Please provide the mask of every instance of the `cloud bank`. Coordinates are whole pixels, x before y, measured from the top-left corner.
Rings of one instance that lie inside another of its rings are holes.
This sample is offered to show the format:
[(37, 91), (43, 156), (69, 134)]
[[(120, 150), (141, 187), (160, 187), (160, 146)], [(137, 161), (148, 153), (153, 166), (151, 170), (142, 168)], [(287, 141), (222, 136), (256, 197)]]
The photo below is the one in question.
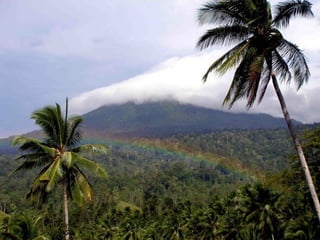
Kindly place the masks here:
[[(83, 93), (71, 99), (70, 104), (72, 111), (78, 114), (82, 114), (104, 105), (119, 104), (131, 101), (138, 103), (142, 103), (146, 101), (175, 100), (184, 103), (189, 103), (214, 109), (229, 110), (225, 107), (222, 107), (222, 103), (232, 78), (232, 72), (223, 76), (211, 75), (205, 84), (201, 80), (202, 76), (212, 61), (212, 53), (176, 58), (172, 58), (156, 66), (149, 71), (118, 83)], [(281, 87), (290, 112), (294, 119), (310, 123), (320, 121), (320, 116), (317, 111), (320, 100), (320, 95), (316, 93), (320, 91), (320, 83), (316, 81), (317, 73), (311, 79), (308, 85), (302, 87), (298, 92), (294, 85), (282, 85)], [(271, 84), (261, 104), (253, 106), (248, 112), (258, 112), (270, 114), (274, 116), (282, 117), (281, 110)], [(247, 111), (245, 101), (238, 101), (230, 111), (237, 112), (242, 112)], [(317, 64), (310, 64), (311, 72), (316, 71)], [(215, 56), (220, 55), (223, 51), (215, 51)]]

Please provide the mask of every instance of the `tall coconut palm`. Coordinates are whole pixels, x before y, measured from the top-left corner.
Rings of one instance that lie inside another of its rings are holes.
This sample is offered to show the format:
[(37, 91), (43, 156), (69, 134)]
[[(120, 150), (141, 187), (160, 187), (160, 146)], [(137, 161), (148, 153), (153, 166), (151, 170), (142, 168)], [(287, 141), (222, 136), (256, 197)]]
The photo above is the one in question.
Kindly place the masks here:
[(231, 85), (223, 103), (229, 105), (230, 109), (236, 101), (242, 98), (247, 99), (247, 107), (250, 108), (255, 101), (261, 102), (271, 79), (283, 113), (301, 163), (319, 220), (320, 222), (320, 204), (301, 145), (297, 137), (282, 94), (277, 81), (290, 83), (293, 78), (299, 89), (308, 80), (310, 73), (304, 56), (300, 49), (294, 44), (285, 39), (279, 30), (282, 27), (287, 27), (292, 17), (299, 16), (313, 16), (311, 9), (311, 3), (304, 0), (291, 0), (279, 3), (275, 8), (273, 16), (269, 2), (265, 0), (214, 0), (204, 5), (199, 11), (198, 20), (200, 24), (214, 24), (214, 27), (201, 36), (196, 46), (201, 50), (216, 44), (224, 45), (235, 44), (229, 51), (212, 63), (203, 77), (203, 81), (207, 80), (209, 74), (213, 71), (223, 74), (234, 67), (236, 68)]
[(60, 105), (43, 107), (45, 108), (34, 112), (31, 117), (41, 128), (45, 136), (42, 140), (22, 136), (14, 137), (12, 144), (17, 145), (23, 154), (16, 159), (26, 159), (13, 173), (17, 171), (41, 167), (40, 171), (34, 179), (30, 190), (26, 196), (32, 200), (36, 200), (40, 203), (47, 199), (49, 193), (53, 191), (57, 184), (63, 185), (63, 198), (65, 226), (65, 236), (66, 240), (70, 239), (69, 226), (68, 199), (74, 200), (78, 205), (82, 205), (86, 201), (91, 201), (93, 196), (92, 187), (81, 168), (87, 168), (103, 178), (108, 178), (105, 170), (98, 164), (82, 156), (81, 153), (95, 152), (106, 153), (107, 147), (103, 145), (94, 145), (88, 144), (84, 145), (80, 145), (81, 136), (80, 129), (82, 118), (77, 116), (68, 118), (68, 101), (66, 101), (66, 109), (64, 117)]

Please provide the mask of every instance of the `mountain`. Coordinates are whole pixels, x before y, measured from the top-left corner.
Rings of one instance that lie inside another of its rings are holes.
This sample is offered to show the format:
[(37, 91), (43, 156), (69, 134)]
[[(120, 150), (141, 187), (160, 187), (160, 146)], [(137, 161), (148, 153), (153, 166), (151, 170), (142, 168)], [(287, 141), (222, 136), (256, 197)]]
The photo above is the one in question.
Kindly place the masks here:
[[(237, 130), (273, 129), (286, 127), (283, 118), (276, 118), (266, 114), (233, 113), (210, 109), (189, 104), (183, 104), (172, 101), (164, 101), (162, 102), (152, 102), (137, 104), (131, 102), (117, 105), (104, 106), (83, 115), (83, 133), (85, 139), (93, 139), (95, 138), (102, 139), (152, 137), (166, 137), (178, 134), (201, 133), (208, 133), (214, 131), (228, 130), (232, 129)], [(0, 139), (0, 153), (8, 153), (15, 152), (14, 148), (10, 147), (11, 138)], [(34, 131), (25, 135), (38, 138), (42, 136), (39, 131)], [(294, 120), (295, 124), (302, 124)]]
[[(104, 133), (109, 136), (118, 137), (164, 137), (176, 134), (195, 133), (208, 132), (214, 130), (239, 129), (272, 129), (285, 127), (285, 121), (281, 118), (276, 118), (266, 114), (233, 113), (210, 109), (189, 104), (182, 104), (177, 102), (167, 101), (162, 102), (152, 102), (137, 104), (131, 102), (119, 105), (104, 106), (83, 115), (84, 121), (83, 127), (88, 131), (94, 131)], [(300, 124), (296, 120), (294, 124)]]

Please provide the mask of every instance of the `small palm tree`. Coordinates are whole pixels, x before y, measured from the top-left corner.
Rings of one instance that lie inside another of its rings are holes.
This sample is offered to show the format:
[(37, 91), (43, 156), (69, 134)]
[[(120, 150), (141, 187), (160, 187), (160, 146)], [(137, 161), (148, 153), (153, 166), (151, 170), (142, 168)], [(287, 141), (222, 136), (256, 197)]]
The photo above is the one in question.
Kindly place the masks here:
[[(49, 238), (42, 234), (41, 233), (40, 231), (42, 223), (42, 217), (40, 216), (34, 219), (33, 218), (26, 215), (17, 215), (13, 216), (9, 216), (7, 223), (7, 228), (8, 230), (3, 237), (6, 239), (30, 240), (49, 240)], [(1, 238), (1, 233), (0, 236)]]
[(230, 109), (236, 101), (242, 98), (247, 98), (247, 106), (249, 109), (256, 100), (258, 95), (258, 102), (262, 101), (268, 85), (271, 80), (279, 101), (288, 127), (301, 163), (319, 220), (320, 222), (320, 204), (302, 148), (300, 142), (297, 137), (282, 94), (278, 84), (278, 80), (289, 83), (293, 78), (299, 88), (308, 80), (310, 73), (304, 55), (298, 47), (284, 38), (278, 28), (288, 26), (291, 18), (297, 16), (313, 16), (311, 9), (311, 3), (305, 0), (290, 0), (278, 4), (275, 9), (275, 14), (273, 17), (269, 2), (266, 0), (213, 0), (202, 7), (199, 11), (198, 19), (201, 24), (215, 24), (214, 28), (207, 31), (198, 41), (197, 46), (200, 50), (205, 49), (213, 45), (218, 44), (224, 45), (236, 43), (234, 47), (210, 65), (202, 80), (206, 81), (209, 74), (213, 71), (223, 74), (232, 68), (236, 67), (235, 73), (229, 90), (224, 100), (224, 104), (228, 104)]
[(22, 136), (14, 137), (12, 144), (17, 145), (23, 154), (16, 159), (26, 159), (13, 173), (17, 171), (41, 167), (40, 171), (34, 179), (30, 190), (26, 196), (32, 200), (36, 200), (40, 203), (47, 199), (49, 193), (51, 193), (57, 184), (63, 185), (63, 196), (66, 240), (70, 239), (69, 226), (68, 198), (73, 199), (80, 207), (86, 201), (91, 201), (93, 196), (92, 187), (83, 171), (82, 172), (81, 167), (91, 170), (98, 175), (106, 179), (107, 175), (104, 169), (98, 164), (82, 156), (81, 153), (95, 152), (106, 153), (108, 148), (103, 145), (94, 145), (88, 144), (84, 145), (80, 145), (81, 136), (80, 131), (80, 125), (83, 119), (77, 116), (68, 118), (68, 101), (66, 101), (66, 107), (65, 116), (63, 116), (60, 105), (52, 106), (48, 106), (40, 110), (34, 112), (31, 117), (42, 129), (46, 137), (42, 140)]
[(279, 195), (270, 190), (271, 189), (266, 188), (260, 184), (256, 184), (252, 186), (247, 185), (242, 188), (240, 194), (241, 198), (240, 200), (242, 207), (242, 212), (244, 213), (245, 219), (248, 225), (252, 224), (257, 235), (261, 236), (262, 239), (275, 239), (279, 232), (277, 228), (280, 222), (278, 216), (276, 209), (277, 209), (276, 205), (279, 198)]

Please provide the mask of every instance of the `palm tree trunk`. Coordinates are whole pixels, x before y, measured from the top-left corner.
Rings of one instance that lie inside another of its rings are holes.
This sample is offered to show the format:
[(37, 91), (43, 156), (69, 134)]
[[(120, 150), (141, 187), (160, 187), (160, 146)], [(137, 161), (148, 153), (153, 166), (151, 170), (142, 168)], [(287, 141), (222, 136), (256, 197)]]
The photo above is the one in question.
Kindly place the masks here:
[(298, 139), (294, 128), (289, 114), (282, 94), (278, 84), (276, 76), (273, 73), (272, 77), (273, 85), (279, 100), (284, 117), (288, 127), (290, 133), (301, 164), (309, 189), (319, 221), (320, 223), (320, 205), (318, 197), (309, 169), (303, 150), (299, 140)]
[(65, 225), (65, 238), (66, 240), (70, 240), (69, 223), (69, 216), (68, 207), (67, 190), (67, 184), (68, 183), (64, 182), (63, 187), (63, 192), (64, 208)]

